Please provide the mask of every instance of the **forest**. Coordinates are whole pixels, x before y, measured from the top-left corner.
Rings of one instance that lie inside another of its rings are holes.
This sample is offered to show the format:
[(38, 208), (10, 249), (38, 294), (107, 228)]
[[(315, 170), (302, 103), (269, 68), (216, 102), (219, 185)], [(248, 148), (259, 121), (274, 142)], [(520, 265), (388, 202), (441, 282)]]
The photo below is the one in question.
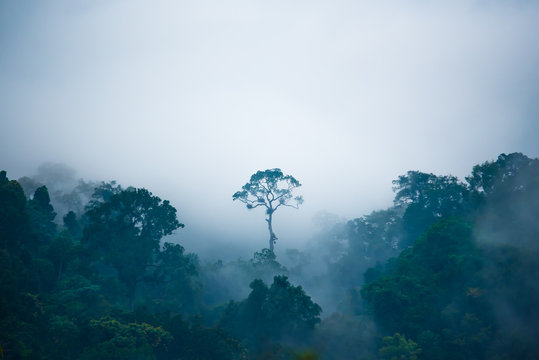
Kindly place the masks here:
[(188, 252), (180, 243), (169, 241), (171, 233), (181, 233), (183, 225), (181, 215), (190, 209), (179, 209), (146, 189), (116, 183), (81, 180), (67, 188), (54, 173), (10, 179), (9, 170), (0, 172), (0, 359), (97, 359), (218, 360), (239, 359), (273, 360), (442, 359), (539, 359), (539, 159), (513, 152), (474, 166), (466, 179), (411, 170), (393, 181), (394, 201), (391, 207), (345, 221), (327, 214), (312, 246), (286, 250), (286, 259), (273, 252), (272, 212), (289, 200), (299, 206), (304, 199), (292, 196), (290, 191), (301, 185), (292, 177), (286, 178), (289, 192), (274, 193), (275, 204), (258, 197), (249, 200), (249, 183), (231, 199), (243, 202), (250, 209), (259, 206), (267, 208), (270, 241), (260, 239), (261, 248), (248, 259), (202, 261), (198, 254)]

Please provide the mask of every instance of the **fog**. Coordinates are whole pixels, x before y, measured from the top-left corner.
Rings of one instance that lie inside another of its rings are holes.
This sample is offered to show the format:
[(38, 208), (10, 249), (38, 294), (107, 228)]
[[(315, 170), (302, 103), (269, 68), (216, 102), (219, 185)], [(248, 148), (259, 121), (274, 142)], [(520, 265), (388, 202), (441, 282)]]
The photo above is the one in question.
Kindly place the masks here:
[(304, 245), (314, 235), (313, 216), (322, 209), (349, 219), (392, 205), (391, 181), (410, 169), (465, 177), (474, 164), (493, 159), (500, 153), (522, 152), (533, 158), (539, 156), (539, 103), (536, 98), (539, 90), (539, 4), (529, 1), (455, 1), (439, 4), (423, 1), (332, 1), (230, 1), (157, 1), (150, 4), (142, 1), (60, 1), (48, 3), (31, 2), (1, 2), (0, 9), (0, 166), (12, 178), (35, 174), (43, 162), (63, 163), (77, 170), (76, 176), (89, 180), (116, 180), (125, 186), (145, 187), (162, 198), (171, 200), (186, 228), (178, 231), (177, 238), (189, 251), (202, 252), (218, 244), (232, 254), (248, 256), (267, 244), (267, 230), (262, 209), (249, 210), (231, 198), (255, 171), (278, 167), (297, 178), (304, 185), (297, 191), (306, 199), (301, 209), (278, 209), (273, 224), (278, 238), (277, 251)]

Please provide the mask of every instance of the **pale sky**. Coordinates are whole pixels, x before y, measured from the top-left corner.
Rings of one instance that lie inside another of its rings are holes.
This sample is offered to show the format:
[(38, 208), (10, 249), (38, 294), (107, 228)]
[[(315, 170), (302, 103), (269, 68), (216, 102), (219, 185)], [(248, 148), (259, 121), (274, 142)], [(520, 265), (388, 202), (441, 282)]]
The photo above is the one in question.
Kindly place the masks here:
[(78, 176), (93, 180), (116, 180), (125, 185), (145, 187), (162, 198), (171, 200), (187, 228), (178, 232), (180, 241), (189, 249), (201, 249), (215, 241), (246, 241), (255, 250), (267, 245), (263, 210), (248, 211), (231, 197), (257, 170), (278, 167), (303, 183), (304, 206), (301, 210), (283, 209), (276, 213), (274, 227), (282, 249), (307, 241), (311, 233), (311, 216), (323, 209), (350, 219), (392, 205), (391, 181), (409, 169), (464, 177), (475, 164), (496, 158), (498, 154), (518, 151), (537, 158), (539, 151), (539, 1), (423, 1), (419, 0), (391, 1), (203, 1), (1, 1), (0, 6), (0, 165), (11, 179), (33, 174), (42, 162), (64, 163), (78, 170)]

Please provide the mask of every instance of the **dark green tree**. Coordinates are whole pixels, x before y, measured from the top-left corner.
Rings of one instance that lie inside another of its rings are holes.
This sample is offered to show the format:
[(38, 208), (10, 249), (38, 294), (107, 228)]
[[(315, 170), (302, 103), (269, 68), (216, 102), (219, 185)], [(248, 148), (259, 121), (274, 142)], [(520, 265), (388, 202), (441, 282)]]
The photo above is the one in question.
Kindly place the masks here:
[(89, 223), (84, 230), (82, 242), (94, 254), (95, 258), (115, 268), (119, 279), (127, 288), (131, 308), (133, 304), (137, 283), (145, 279), (148, 266), (152, 264), (160, 249), (160, 241), (162, 237), (170, 234), (175, 230), (184, 226), (177, 220), (176, 210), (167, 200), (163, 201), (158, 197), (152, 195), (147, 189), (127, 189), (111, 195), (106, 202), (93, 202), (94, 206), (85, 213)]
[(41, 186), (35, 190), (33, 198), (28, 201), (27, 210), (29, 214), (31, 225), (41, 244), (46, 244), (56, 235), (56, 225), (53, 221), (56, 216), (53, 206), (51, 205), (49, 193), (46, 186)]
[(346, 252), (338, 261), (330, 266), (334, 284), (341, 284), (348, 288), (361, 284), (363, 279), (363, 275), (367, 268), (374, 266), (378, 263), (384, 262), (389, 258), (398, 254), (398, 248), (401, 236), (402, 219), (396, 209), (391, 208), (387, 210), (375, 211), (368, 215), (348, 221), (343, 227), (335, 228), (341, 230), (339, 235), (343, 238), (347, 240), (347, 247)]
[(76, 215), (73, 211), (69, 211), (65, 216), (64, 214), (63, 220), (64, 226), (74, 238), (80, 238), (82, 235), (82, 230), (81, 225), (77, 219)]
[(401, 247), (402, 248), (409, 246), (431, 225), (443, 218), (447, 218), (453, 216), (460, 216), (465, 214), (469, 208), (469, 192), (467, 186), (461, 182), (454, 176), (438, 176), (417, 171), (410, 171), (405, 175), (400, 176), (397, 180), (393, 181), (393, 189), (396, 193), (394, 201), (396, 208), (404, 210), (402, 220), (402, 224), (404, 232)]
[(63, 232), (63, 233), (53, 239), (50, 244), (47, 253), (48, 257), (54, 266), (56, 272), (57, 278), (60, 278), (69, 261), (73, 258), (74, 254), (74, 246), (72, 238), (67, 233)]
[(536, 218), (539, 213), (539, 159), (532, 159), (520, 153), (501, 154), (496, 161), (483, 163), (474, 167), (471, 175), (465, 179), (469, 182), (478, 211), (479, 222), (482, 228), (482, 233), (494, 235), (519, 242), (523, 245), (536, 247), (536, 240), (539, 235), (539, 223)]
[(26, 198), (23, 190), (17, 181), (8, 180), (6, 171), (0, 171), (0, 249), (7, 249), (20, 248), (27, 236), (29, 223), (28, 216), (25, 210), (26, 204)]
[(521, 153), (512, 153), (510, 154), (500, 154), (496, 161), (488, 162), (474, 166), (471, 175), (466, 178), (472, 190), (478, 193), (486, 196), (493, 195), (500, 192), (513, 191), (522, 191), (538, 184), (537, 174), (539, 163), (539, 159), (533, 159), (526, 156)]
[(176, 313), (193, 313), (199, 306), (200, 285), (197, 281), (198, 270), (197, 272), (198, 259), (192, 254), (184, 255), (184, 249), (180, 244), (164, 243), (161, 251), (155, 256), (155, 260), (151, 268), (152, 270), (151, 276), (147, 276), (147, 289), (146, 294), (154, 300), (154, 308), (166, 310), (170, 310)]
[[(480, 295), (481, 280), (477, 276), (482, 267), (482, 254), (474, 242), (472, 228), (470, 224), (460, 219), (454, 218), (447, 220), (443, 220), (430, 227), (414, 244), (412, 248), (404, 250), (391, 267), (386, 269), (388, 273), (363, 286), (361, 294), (369, 304), (376, 319), (386, 333), (393, 334), (397, 332), (417, 342), (426, 354), (430, 354), (428, 358), (446, 359), (465, 358), (470, 359), (483, 357), (487, 338), (493, 334), (489, 318), (489, 306)], [(397, 347), (410, 345), (403, 338), (395, 337), (390, 341)], [(476, 326), (468, 328), (462, 324), (469, 323), (474, 319)], [(393, 349), (387, 352), (386, 358), (391, 358)], [(442, 339), (442, 343), (438, 343), (438, 339)]]
[(248, 209), (253, 209), (259, 207), (265, 207), (267, 216), (266, 220), (268, 224), (269, 237), (269, 248), (272, 252), (277, 238), (273, 231), (272, 223), (274, 212), (281, 206), (291, 207), (297, 209), (303, 202), (303, 196), (298, 196), (294, 197), (292, 193), (294, 189), (302, 185), (292, 175), (284, 175), (280, 169), (275, 168), (262, 171), (257, 171), (243, 187), (233, 195), (233, 201), (238, 200), (244, 203)]
[(243, 341), (251, 351), (257, 353), (271, 347), (284, 336), (299, 342), (306, 340), (320, 321), (321, 308), (318, 304), (314, 303), (301, 287), (291, 285), (286, 276), (275, 276), (273, 283), (269, 288), (261, 279), (254, 280), (250, 285), (252, 290), (247, 299), (239, 303), (231, 302), (225, 311), (221, 320), (221, 325), (230, 331), (235, 336)]

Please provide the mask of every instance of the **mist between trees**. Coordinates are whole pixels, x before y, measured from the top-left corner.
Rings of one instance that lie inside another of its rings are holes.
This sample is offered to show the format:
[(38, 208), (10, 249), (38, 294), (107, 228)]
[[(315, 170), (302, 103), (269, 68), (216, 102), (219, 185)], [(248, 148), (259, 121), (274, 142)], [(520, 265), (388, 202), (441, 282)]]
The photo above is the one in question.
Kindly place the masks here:
[(278, 228), (272, 227), (272, 214), (280, 207), (298, 207), (303, 200), (299, 195), (301, 182), (277, 169), (259, 170), (232, 198), (245, 204), (250, 211), (260, 206), (260, 224), (268, 226), (269, 238), (255, 239), (261, 246), (249, 259), (224, 260), (187, 252), (181, 243), (170, 241), (173, 232), (181, 239), (182, 215), (190, 209), (178, 209), (149, 190), (108, 182), (77, 180), (74, 171), (62, 165), (43, 165), (36, 175), (10, 180), (5, 170), (0, 173), (0, 357), (10, 359), (422, 359), (539, 359), (539, 282), (539, 161), (515, 152), (475, 166), (464, 181), (453, 176), (410, 171), (393, 181), (394, 205), (348, 221), (323, 211), (314, 218), (319, 231), (306, 247), (297, 250), (277, 240)]

